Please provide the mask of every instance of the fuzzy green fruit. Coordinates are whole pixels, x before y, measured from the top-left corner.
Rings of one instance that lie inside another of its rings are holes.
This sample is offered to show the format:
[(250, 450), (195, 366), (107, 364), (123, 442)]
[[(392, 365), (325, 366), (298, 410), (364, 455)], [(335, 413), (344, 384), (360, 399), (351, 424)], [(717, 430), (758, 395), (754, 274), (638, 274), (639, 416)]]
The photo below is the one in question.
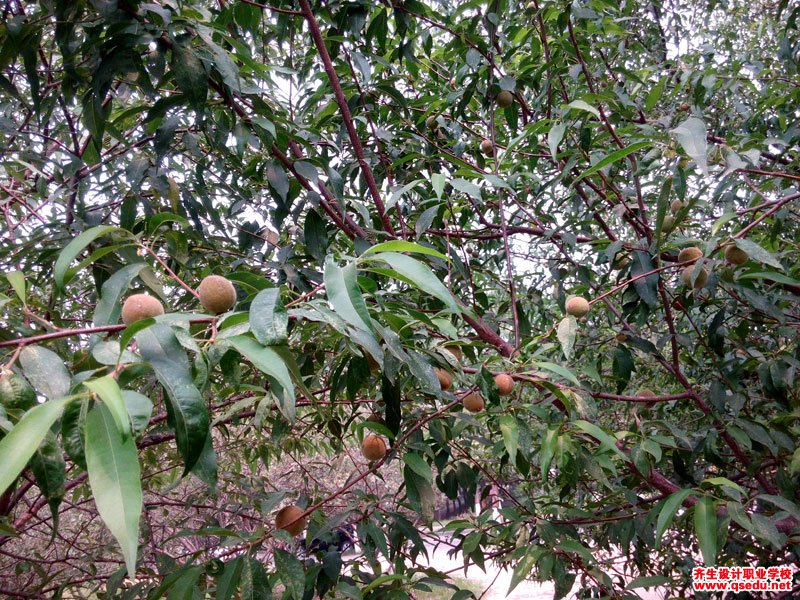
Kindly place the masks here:
[(502, 90), (497, 96), (496, 99), (497, 105), (503, 108), (507, 108), (511, 106), (514, 101), (514, 97), (512, 93), (506, 90)]
[(731, 264), (737, 266), (746, 262), (749, 258), (748, 253), (737, 246), (733, 245), (728, 245), (725, 249), (724, 256), (726, 261)]
[(121, 313), (123, 324), (129, 325), (140, 320), (154, 317), (165, 314), (164, 308), (160, 301), (156, 298), (147, 294), (133, 294), (126, 299), (123, 305)]
[(688, 247), (681, 250), (678, 255), (678, 262), (696, 261), (704, 255), (701, 249), (697, 247)]
[(224, 277), (216, 275), (209, 275), (202, 280), (197, 290), (201, 304), (207, 310), (213, 313), (218, 314), (224, 313), (234, 306), (236, 299), (236, 291), (232, 283)]

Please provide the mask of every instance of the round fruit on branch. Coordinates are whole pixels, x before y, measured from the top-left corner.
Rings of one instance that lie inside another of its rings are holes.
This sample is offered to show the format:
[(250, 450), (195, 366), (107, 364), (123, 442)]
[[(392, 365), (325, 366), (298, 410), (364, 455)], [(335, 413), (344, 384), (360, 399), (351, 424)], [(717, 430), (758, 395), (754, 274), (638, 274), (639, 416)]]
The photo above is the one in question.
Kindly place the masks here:
[(436, 367), (434, 370), (439, 381), (442, 391), (447, 391), (451, 388), (453, 380), (452, 376), (449, 372), (444, 369)]
[(164, 308), (160, 301), (156, 298), (147, 294), (134, 294), (128, 297), (123, 304), (121, 314), (123, 323), (128, 326), (137, 321), (158, 316), (164, 314)]
[(479, 392), (471, 392), (463, 398), (462, 402), (465, 409), (470, 412), (473, 413), (481, 412), (485, 406), (485, 402), (482, 396)]
[(298, 518), (305, 512), (296, 505), (290, 505), (283, 508), (276, 514), (275, 523), (275, 528), (284, 530), (291, 534), (293, 537), (299, 535), (305, 529), (307, 522), (306, 518)]
[(382, 459), (385, 457), (387, 450), (386, 445), (382, 437), (375, 434), (368, 434), (363, 440), (361, 446), (362, 455), (369, 461), (377, 461)]
[(697, 247), (688, 247), (681, 250), (678, 255), (678, 262), (685, 262), (690, 261), (695, 262), (704, 255), (701, 249)]
[(209, 275), (203, 279), (197, 289), (200, 301), (203, 307), (210, 312), (217, 314), (224, 313), (234, 306), (236, 299), (236, 291), (232, 283), (224, 277), (217, 275)]
[(505, 396), (510, 395), (513, 391), (515, 383), (513, 378), (509, 374), (505, 373), (500, 373), (494, 377), (495, 384), (497, 385), (499, 394), (501, 396)]
[(737, 246), (733, 244), (725, 246), (724, 256), (727, 263), (737, 266), (743, 264), (749, 259), (748, 253)]
[[(703, 288), (706, 284), (708, 280), (709, 274), (708, 270), (704, 267), (700, 266), (700, 269), (694, 282), (693, 288), (696, 290)], [(692, 287), (693, 270), (699, 266), (695, 264), (685, 267), (683, 270), (681, 276), (683, 283), (688, 287)]]
[(496, 98), (497, 105), (503, 108), (507, 108), (511, 106), (514, 101), (514, 97), (512, 93), (506, 90), (501, 90), (503, 91), (499, 92)]
[(566, 301), (565, 308), (566, 313), (575, 317), (578, 318), (585, 316), (589, 311), (590, 307), (589, 303), (584, 297), (575, 296), (570, 298)]

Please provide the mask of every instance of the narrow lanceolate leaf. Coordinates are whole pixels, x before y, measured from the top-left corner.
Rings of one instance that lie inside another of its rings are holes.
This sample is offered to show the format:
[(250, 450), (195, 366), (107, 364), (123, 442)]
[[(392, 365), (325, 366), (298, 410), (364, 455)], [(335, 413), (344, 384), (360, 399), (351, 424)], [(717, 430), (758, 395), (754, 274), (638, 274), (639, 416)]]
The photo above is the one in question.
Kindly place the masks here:
[(288, 315), (280, 297), (280, 291), (276, 288), (268, 288), (259, 292), (252, 302), (250, 308), (250, 329), (257, 340), (265, 346), (283, 344), (287, 342)]
[(57, 354), (45, 348), (35, 345), (25, 347), (20, 354), (19, 360), (25, 375), (37, 392), (52, 400), (66, 396), (69, 392), (71, 384), (71, 378), (61, 357)]
[(286, 418), (293, 422), (295, 411), (295, 397), (293, 383), (289, 371), (280, 355), (274, 349), (260, 344), (256, 341), (246, 336), (236, 336), (227, 340), (235, 349), (269, 377), (273, 379), (283, 390), (283, 402), (279, 407)]
[(418, 453), (410, 452), (403, 455), (403, 461), (409, 468), (426, 481), (430, 483), (433, 479), (432, 471), (430, 466)]
[(716, 565), (717, 539), (716, 541), (717, 525), (717, 520), (713, 498), (708, 497), (702, 497), (694, 508), (694, 525), (699, 547), (703, 556), (704, 563), (708, 566)]
[(686, 498), (691, 494), (691, 490), (681, 490), (670, 495), (663, 503), (658, 517), (655, 536), (656, 544), (656, 548), (660, 547), (661, 540), (665, 531), (669, 528), (678, 509)]
[[(272, 600), (273, 596), (271, 592), (271, 583), (264, 567), (259, 561), (248, 557), (244, 557), (244, 562), (241, 574), (241, 581), (240, 596), (241, 600)], [(278, 567), (275, 568), (279, 571)]]
[(184, 461), (184, 475), (190, 472), (203, 450), (210, 426), (210, 416), (205, 402), (193, 381), (189, 359), (169, 326), (162, 324), (154, 324), (136, 335), (139, 351), (142, 357), (150, 363), (159, 381), (167, 392), (167, 401), (166, 405), (169, 425), (175, 430), (177, 447)]
[(580, 382), (574, 373), (569, 369), (560, 365), (546, 361), (535, 361), (533, 364), (538, 368), (545, 369), (554, 373), (573, 383), (577, 386), (580, 386)]
[(139, 464), (136, 445), (132, 437), (128, 437), (124, 442), (120, 436), (115, 421), (105, 404), (98, 404), (88, 414), (86, 420), (86, 446), (85, 451), (89, 481), (98, 511), (105, 524), (120, 544), (128, 572), (131, 577), (135, 576), (135, 569), (138, 545), (139, 520), (142, 510), (142, 495)]
[(330, 255), (326, 261), (324, 272), (324, 281), (329, 301), (334, 311), (347, 322), (358, 329), (371, 332), (373, 329), (367, 307), (357, 283), (357, 277), (355, 264), (350, 264), (343, 268), (337, 266)]
[(438, 278), (428, 266), (417, 260), (406, 255), (393, 252), (384, 252), (373, 255), (372, 259), (388, 263), (391, 268), (418, 288), (440, 300), (453, 312), (459, 312), (459, 308), (453, 296), (447, 288)]
[(512, 465), (516, 463), (516, 456), (518, 447), (519, 433), (516, 418), (512, 415), (507, 414), (501, 416), (499, 420), (499, 424), (505, 447), (509, 457), (509, 461)]
[(616, 151), (608, 155), (589, 168), (578, 176), (575, 181), (576, 183), (581, 180), (592, 175), (607, 166), (629, 155), (650, 145), (650, 142), (637, 142), (625, 148)]
[(577, 322), (574, 316), (568, 315), (560, 321), (557, 330), (557, 337), (561, 345), (563, 353), (568, 360), (571, 356), (574, 346), (578, 329)]
[(579, 420), (574, 422), (575, 425), (584, 432), (599, 442), (601, 447), (611, 451), (618, 455), (622, 459), (627, 462), (629, 458), (616, 446), (616, 439), (604, 431), (599, 427), (586, 421)]
[(24, 468), (37, 450), (52, 426), (61, 415), (66, 404), (72, 401), (72, 397), (48, 402), (36, 406), (27, 411), (17, 424), (0, 441), (0, 497)]
[(288, 596), (294, 600), (302, 600), (304, 593), (304, 588), (305, 574), (302, 563), (292, 554), (280, 549), (276, 549), (274, 554), (275, 560), (275, 567), (276, 573), (284, 584)]
[(367, 249), (361, 256), (364, 257), (382, 252), (411, 252), (429, 255), (449, 262), (449, 259), (443, 254), (436, 250), (416, 243), (400, 240), (395, 240), (378, 244)]
[(22, 303), (26, 305), (26, 285), (24, 275), (21, 271), (11, 271), (6, 274), (7, 280), (12, 286), (16, 294)]
[(130, 390), (122, 390), (121, 394), (128, 414), (131, 420), (132, 430), (135, 434), (139, 434), (143, 432), (149, 423), (153, 408), (153, 402), (147, 397), (140, 393)]
[(706, 129), (704, 122), (700, 119), (696, 117), (689, 117), (671, 132), (675, 137), (686, 153), (693, 159), (704, 174), (708, 176), (707, 159), (707, 152)]
[(217, 587), (215, 600), (229, 600), (233, 597), (239, 586), (242, 572), (243, 562), (248, 558), (239, 556), (226, 563), (224, 569), (217, 582)]
[(42, 443), (37, 450), (31, 460), (30, 465), (42, 495), (47, 500), (53, 519), (53, 531), (55, 534), (58, 524), (58, 508), (65, 495), (66, 465), (63, 456), (63, 451), (58, 443), (57, 438), (52, 432), (48, 431)]
[(109, 376), (105, 376), (98, 379), (84, 381), (84, 385), (93, 392), (105, 403), (112, 415), (119, 431), (122, 436), (127, 437), (131, 435), (131, 425), (126, 406), (117, 382)]
[(54, 278), (57, 286), (62, 289), (67, 282), (66, 279), (67, 270), (72, 262), (91, 242), (100, 237), (114, 231), (123, 231), (113, 226), (104, 225), (91, 228), (85, 231), (72, 240), (60, 253), (54, 267)]
[[(652, 274), (636, 279), (633, 283), (635, 289), (640, 298), (650, 307), (658, 306), (657, 288), (659, 277), (657, 273), (650, 273)], [(651, 257), (648, 253), (637, 251), (634, 255), (630, 273), (632, 278), (649, 273), (655, 269)]]
[(83, 469), (86, 470), (85, 455), (85, 421), (89, 406), (91, 401), (87, 398), (69, 404), (65, 407), (61, 420), (61, 437), (64, 449), (71, 460)]
[(507, 592), (507, 595), (511, 595), (511, 593), (520, 583), (526, 579), (536, 564), (539, 553), (539, 549), (535, 547), (530, 547), (524, 556), (517, 564), (514, 569)]

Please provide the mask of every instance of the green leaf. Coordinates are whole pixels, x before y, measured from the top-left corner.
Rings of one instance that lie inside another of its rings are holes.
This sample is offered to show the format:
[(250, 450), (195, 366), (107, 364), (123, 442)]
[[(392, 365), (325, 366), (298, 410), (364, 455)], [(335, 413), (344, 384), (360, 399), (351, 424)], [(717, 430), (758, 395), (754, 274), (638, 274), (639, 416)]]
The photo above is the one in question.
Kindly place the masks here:
[(280, 297), (280, 290), (276, 288), (268, 288), (259, 292), (252, 302), (250, 308), (250, 328), (255, 338), (265, 346), (283, 344), (287, 342), (288, 315)]
[(241, 583), (241, 600), (272, 600), (271, 588), (271, 584), (263, 565), (258, 561), (254, 559), (245, 557), (242, 570)]
[(378, 244), (372, 246), (362, 253), (361, 258), (381, 252), (414, 252), (433, 256), (449, 262), (449, 259), (443, 254), (434, 249), (416, 243), (399, 240), (395, 240)]
[(714, 502), (711, 497), (703, 496), (694, 507), (694, 526), (699, 545), (705, 565), (712, 566), (716, 564), (717, 542), (717, 520)]
[(747, 239), (736, 239), (735, 242), (736, 246), (747, 253), (751, 259), (752, 259), (780, 270), (784, 270), (783, 267), (777, 258), (758, 244)]
[(569, 360), (576, 340), (578, 328), (577, 321), (573, 315), (566, 315), (560, 322), (557, 328), (557, 337), (561, 345), (565, 357)]
[[(634, 288), (639, 296), (648, 306), (652, 308), (658, 305), (657, 287), (659, 278), (658, 273), (653, 273), (644, 277), (641, 277), (633, 282)], [(633, 259), (630, 272), (632, 277), (639, 276), (654, 270), (654, 266), (651, 257), (647, 252), (637, 251), (633, 255)]]
[(113, 226), (103, 225), (86, 230), (72, 240), (60, 253), (54, 267), (54, 277), (57, 288), (62, 289), (68, 281), (66, 277), (69, 266), (82, 250), (97, 238), (115, 231), (123, 232), (125, 231)]
[(566, 131), (567, 125), (564, 123), (556, 123), (549, 131), (547, 140), (548, 142), (548, 146), (551, 156), (556, 159), (558, 147), (562, 140)]
[(58, 508), (65, 494), (66, 466), (63, 456), (63, 451), (57, 441), (56, 437), (52, 432), (48, 431), (43, 441), (31, 459), (30, 465), (42, 495), (47, 501), (53, 518), (53, 534), (54, 536), (58, 526)]
[(213, 489), (218, 484), (218, 467), (217, 456), (212, 444), (212, 437), (210, 434), (206, 439), (203, 450), (198, 460), (193, 467), (191, 472)]
[(276, 573), (283, 583), (290, 598), (297, 600), (303, 600), (304, 590), (305, 574), (302, 563), (292, 554), (281, 549), (276, 549), (274, 553)]
[(757, 498), (766, 501), (787, 512), (796, 519), (800, 520), (800, 506), (788, 499), (781, 496), (764, 494), (759, 494)]
[(592, 114), (598, 118), (600, 118), (600, 114), (599, 110), (586, 102), (582, 100), (574, 100), (567, 105), (567, 109), (576, 109), (588, 112)]
[(746, 491), (739, 485), (727, 478), (723, 477), (712, 477), (704, 480), (701, 484), (706, 483), (714, 486), (718, 486), (727, 487), (738, 492), (742, 494), (746, 494)]
[(138, 276), (141, 270), (148, 266), (145, 262), (129, 265), (116, 272), (103, 283), (100, 298), (95, 308), (93, 319), (93, 325), (97, 327), (113, 324), (119, 321), (121, 310), (121, 299), (129, 287), (133, 279)]
[(518, 427), (515, 416), (508, 414), (500, 415), (499, 421), (499, 425), (505, 447), (509, 456), (509, 460), (512, 465), (516, 464), (516, 456), (518, 448), (519, 436)]
[(71, 385), (71, 378), (61, 357), (48, 349), (35, 345), (25, 347), (21, 352), (19, 359), (25, 375), (37, 392), (52, 400), (66, 396), (69, 392)]
[(441, 200), (446, 182), (446, 178), (442, 174), (438, 173), (431, 174), (431, 184), (437, 197), (437, 198)]
[(545, 361), (534, 361), (533, 364), (535, 367), (544, 369), (552, 372), (575, 384), (576, 386), (580, 386), (580, 382), (573, 372), (567, 368), (557, 364)]
[(168, 422), (175, 432), (177, 447), (184, 461), (184, 476), (190, 472), (202, 453), (210, 425), (210, 418), (206, 403), (194, 384), (188, 357), (169, 326), (158, 323), (141, 331), (136, 335), (139, 351), (144, 360), (150, 363), (159, 381), (167, 392), (166, 403)]
[(235, 349), (269, 377), (270, 377), (282, 388), (283, 392), (281, 396), (283, 400), (279, 407), (284, 415), (290, 422), (294, 422), (295, 412), (295, 399), (294, 386), (288, 369), (280, 355), (272, 348), (260, 345), (257, 341), (242, 335), (228, 338), (225, 343), (232, 345)]
[(130, 390), (122, 390), (121, 394), (132, 425), (132, 429), (135, 434), (141, 434), (145, 430), (149, 423), (153, 408), (153, 403), (148, 397), (140, 393)]
[(11, 271), (6, 274), (6, 278), (12, 286), (16, 294), (24, 306), (26, 303), (26, 286), (24, 274), (20, 271)]
[(658, 83), (650, 89), (645, 101), (644, 110), (647, 112), (651, 111), (656, 105), (662, 94), (666, 83), (669, 78), (665, 76), (659, 79)]
[(578, 420), (573, 423), (575, 425), (585, 433), (594, 438), (600, 443), (600, 447), (611, 451), (620, 457), (624, 462), (629, 462), (628, 457), (616, 446), (616, 439), (604, 431), (599, 427), (586, 421)]
[(63, 398), (39, 404), (27, 411), (16, 425), (0, 441), (0, 455), (3, 459), (0, 463), (0, 497), (5, 492), (28, 463), (37, 450), (52, 426), (60, 417), (64, 408), (74, 398)]
[(366, 304), (358, 286), (355, 263), (348, 264), (344, 269), (336, 265), (331, 256), (326, 259), (324, 271), (324, 281), (329, 301), (334, 311), (347, 322), (357, 328), (372, 333), (373, 329)]
[(666, 530), (671, 526), (673, 518), (677, 511), (682, 505), (683, 502), (693, 491), (684, 489), (670, 495), (662, 504), (657, 521), (655, 536), (656, 548), (660, 548), (661, 540)]
[(83, 469), (86, 470), (85, 455), (85, 420), (91, 400), (87, 398), (68, 404), (65, 408), (61, 420), (61, 436), (64, 449), (71, 460)]
[(706, 129), (704, 122), (700, 119), (696, 117), (689, 117), (677, 127), (670, 131), (675, 137), (684, 150), (696, 163), (704, 175), (709, 176), (707, 165), (707, 152)]
[(516, 564), (511, 578), (509, 587), (506, 593), (506, 596), (510, 596), (512, 591), (523, 581), (527, 579), (533, 568), (536, 564), (540, 551), (539, 549), (534, 547), (535, 548), (528, 548), (521, 560)]
[(428, 266), (411, 257), (393, 252), (382, 252), (371, 257), (372, 260), (379, 260), (387, 263), (397, 272), (417, 287), (440, 300), (453, 312), (461, 312), (452, 294), (447, 288), (436, 276)]
[(123, 441), (119, 434), (113, 417), (105, 404), (98, 404), (88, 414), (86, 420), (86, 446), (85, 451), (89, 481), (98, 511), (105, 524), (117, 540), (122, 550), (129, 576), (135, 577), (138, 542), (139, 521), (142, 510), (142, 495), (139, 464), (136, 446), (132, 436)]
[(330, 243), (327, 232), (325, 222), (316, 210), (308, 210), (304, 224), (304, 240), (308, 253), (320, 262), (324, 261), (325, 256)]
[(459, 178), (454, 178), (450, 183), (454, 189), (468, 195), (474, 199), (480, 201), (482, 200), (482, 195), (480, 187), (473, 183), (467, 180)]
[(651, 145), (651, 142), (637, 142), (625, 148), (616, 151), (608, 155), (579, 175), (575, 180), (576, 183), (583, 179), (592, 175), (607, 166), (635, 152)]
[(93, 392), (105, 403), (113, 417), (119, 431), (122, 436), (126, 438), (131, 435), (131, 424), (127, 409), (120, 390), (116, 380), (107, 375), (98, 379), (86, 381), (82, 384)]
[(414, 452), (409, 452), (402, 456), (404, 463), (415, 473), (421, 477), (427, 482), (430, 483), (433, 481), (433, 477), (430, 465), (418, 454)]
[(243, 569), (244, 560), (247, 559), (240, 556), (226, 563), (222, 573), (217, 582), (217, 586), (215, 600), (231, 600), (233, 597), (239, 585)]
[(543, 438), (540, 450), (540, 457), (541, 475), (543, 480), (546, 480), (549, 473), (549, 469), (557, 447), (559, 442), (559, 433), (558, 429), (552, 427), (548, 427)]
[(780, 273), (772, 272), (758, 272), (754, 273), (746, 273), (737, 277), (741, 280), (758, 279), (780, 284), (796, 285), (800, 287), (800, 280), (789, 277)]

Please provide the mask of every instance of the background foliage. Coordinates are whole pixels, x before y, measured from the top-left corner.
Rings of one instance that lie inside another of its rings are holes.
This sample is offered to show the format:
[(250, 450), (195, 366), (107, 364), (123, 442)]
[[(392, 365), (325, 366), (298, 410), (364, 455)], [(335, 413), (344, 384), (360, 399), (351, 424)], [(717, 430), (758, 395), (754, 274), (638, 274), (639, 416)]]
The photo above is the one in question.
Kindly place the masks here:
[[(634, 597), (639, 586), (658, 585), (684, 596), (694, 565), (796, 564), (800, 531), (798, 419), (798, 214), (800, 9), (788, 1), (603, 0), (314, 2), (77, 0), (4, 3), (0, 35), (0, 199), (4, 222), (0, 417), (0, 592), (13, 596), (104, 594), (129, 597), (303, 597), (404, 598), (441, 575), (418, 569), (417, 559), (442, 532), (431, 525), (436, 499), (499, 489), (503, 507), (451, 522), (445, 536), (470, 563), (492, 559), (513, 570), (515, 583), (527, 578), (554, 580), (560, 597), (578, 580), (587, 596)], [(354, 524), (363, 552), (344, 556), (334, 550), (302, 562), (288, 533), (273, 530), (274, 511), (290, 501), (309, 510), (308, 543), (345, 523)], [(236, 309), (216, 318), (203, 313), (193, 290), (211, 272), (236, 282)], [(120, 326), (120, 302), (133, 290), (160, 297), (168, 315)], [(681, 282), (678, 250), (700, 246), (709, 283), (695, 290)], [(387, 437), (392, 449), (385, 461), (366, 464), (356, 446), (368, 429)], [(564, 302), (573, 293), (593, 302), (586, 318), (564, 317)], [(460, 398), (477, 386), (488, 404), (474, 416), (461, 410)], [(498, 396), (491, 373), (512, 372), (518, 382), (512, 396)], [(741, 267), (724, 261), (723, 245), (734, 244), (750, 256)], [(433, 367), (454, 372), (454, 389), (441, 392)], [(515, 97), (506, 109), (494, 100), (505, 89)], [(444, 342), (462, 346), (461, 362)]]

